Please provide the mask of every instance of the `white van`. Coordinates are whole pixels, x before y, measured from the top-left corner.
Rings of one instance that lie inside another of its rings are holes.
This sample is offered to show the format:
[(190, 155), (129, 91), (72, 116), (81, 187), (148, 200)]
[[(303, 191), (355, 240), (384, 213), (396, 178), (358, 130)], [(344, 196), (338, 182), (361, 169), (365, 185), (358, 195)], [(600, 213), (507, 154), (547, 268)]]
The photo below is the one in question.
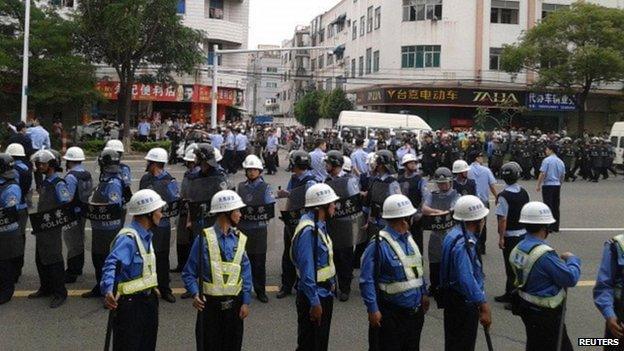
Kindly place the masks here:
[(615, 166), (620, 167), (624, 167), (623, 157), (624, 149), (624, 122), (615, 122), (611, 130), (610, 137), (611, 142), (614, 147), (615, 157), (613, 162)]
[(336, 126), (342, 136), (342, 128), (348, 128), (353, 134), (357, 138), (367, 139), (370, 133), (374, 131), (394, 131), (398, 133), (402, 130), (407, 130), (413, 132), (419, 136), (419, 140), (423, 132), (432, 130), (430, 126), (421, 118), (415, 115), (357, 111), (342, 111), (340, 115)]

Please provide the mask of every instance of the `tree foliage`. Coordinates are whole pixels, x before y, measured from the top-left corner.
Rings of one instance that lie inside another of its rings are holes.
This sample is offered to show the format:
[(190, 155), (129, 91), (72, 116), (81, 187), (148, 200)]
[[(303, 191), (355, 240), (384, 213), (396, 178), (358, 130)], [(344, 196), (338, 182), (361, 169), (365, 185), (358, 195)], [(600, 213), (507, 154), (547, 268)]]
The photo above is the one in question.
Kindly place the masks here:
[(535, 89), (556, 89), (572, 98), (579, 111), (579, 131), (584, 130), (585, 103), (590, 91), (599, 84), (622, 81), (624, 77), (624, 18), (624, 10), (604, 7), (579, 1), (567, 9), (560, 9), (550, 14), (537, 25), (525, 33), (519, 43), (505, 46), (502, 55), (502, 68), (509, 72), (518, 72), (524, 70), (537, 73), (537, 79), (534, 83)]
[[(29, 50), (30, 48), (28, 95), (29, 109), (39, 112), (52, 113), (70, 105), (79, 108), (99, 97), (95, 87), (95, 71), (90, 62), (80, 55), (76, 55), (76, 29), (73, 22), (62, 18), (51, 8), (39, 8), (33, 3), (31, 7), (30, 34)], [(25, 5), (21, 0), (2, 0), (0, 4), (0, 81), (0, 113), (13, 114), (18, 115), (20, 110), (22, 74)]]
[(173, 82), (172, 74), (193, 74), (199, 64), (205, 62), (205, 54), (202, 44), (205, 40), (205, 35), (201, 32), (182, 25), (182, 17), (177, 15), (176, 10), (178, 0), (80, 0), (76, 20), (78, 26), (81, 52), (93, 62), (105, 64), (115, 69), (120, 83), (120, 89), (118, 97), (118, 117), (124, 124), (124, 141), (128, 146), (130, 108), (132, 95), (132, 85), (138, 80), (137, 70), (147, 68), (152, 70), (146, 75), (141, 75), (141, 79), (167, 83)]
[(320, 104), (320, 114), (321, 118), (330, 119), (336, 122), (340, 114), (344, 110), (352, 110), (353, 106), (352, 102), (347, 98), (345, 92), (341, 89), (335, 89), (330, 93), (326, 95), (322, 100)]
[(295, 118), (302, 124), (308, 127), (315, 127), (318, 121), (321, 116), (320, 110), (321, 102), (327, 94), (323, 91), (314, 90), (306, 93), (300, 100), (296, 102), (294, 109)]

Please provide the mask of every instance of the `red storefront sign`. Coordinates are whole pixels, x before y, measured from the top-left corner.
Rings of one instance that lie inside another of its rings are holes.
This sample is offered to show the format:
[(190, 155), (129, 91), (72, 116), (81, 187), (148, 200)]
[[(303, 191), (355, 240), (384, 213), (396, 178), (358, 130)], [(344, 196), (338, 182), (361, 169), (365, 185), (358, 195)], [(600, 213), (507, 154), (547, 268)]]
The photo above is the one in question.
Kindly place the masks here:
[(465, 118), (451, 118), (450, 121), (450, 126), (453, 128), (468, 128), (473, 126), (474, 122), (474, 120)]
[[(211, 87), (197, 84), (193, 85), (168, 85), (135, 83), (132, 89), (132, 101), (159, 101), (178, 102), (211, 103)], [(104, 97), (109, 100), (116, 100), (120, 89), (120, 83), (115, 81), (101, 81), (96, 84), (96, 89), (101, 92)], [(217, 92), (218, 96), (217, 100), (219, 105), (234, 106), (237, 99), (237, 90), (229, 88), (219, 88)]]

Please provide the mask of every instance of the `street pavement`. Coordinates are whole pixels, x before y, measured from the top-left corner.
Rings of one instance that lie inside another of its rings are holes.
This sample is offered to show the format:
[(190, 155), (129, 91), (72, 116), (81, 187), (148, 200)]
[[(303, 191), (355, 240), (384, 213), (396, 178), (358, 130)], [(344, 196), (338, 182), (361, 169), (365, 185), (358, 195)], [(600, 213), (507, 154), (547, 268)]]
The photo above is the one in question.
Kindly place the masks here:
[[(94, 286), (94, 278), (90, 255), (90, 230), (87, 222), (85, 274), (75, 283), (66, 285), (71, 294), (64, 306), (54, 310), (48, 308), (49, 299), (29, 300), (25, 296), (38, 287), (38, 278), (34, 261), (34, 237), (28, 235), (24, 273), (16, 287), (16, 295), (12, 301), (0, 307), (0, 350), (93, 350), (102, 349), (108, 314), (99, 299), (81, 299), (78, 294)], [(563, 185), (561, 212), (561, 232), (549, 238), (549, 242), (559, 252), (571, 251), (582, 258), (581, 282), (578, 287), (569, 289), (567, 324), (569, 334), (575, 349), (590, 349), (577, 347), (577, 337), (602, 337), (605, 323), (592, 302), (592, 290), (604, 242), (616, 234), (624, 232), (624, 220), (622, 212), (624, 181), (621, 176), (596, 184), (580, 180)], [(267, 275), (270, 302), (265, 305), (253, 299), (250, 315), (245, 323), (243, 350), (293, 350), (296, 345), (296, 319), (295, 300), (293, 296), (278, 301), (275, 296), (280, 280), (280, 266), (282, 250), (282, 223), (275, 218), (269, 226), (269, 249), (267, 265)], [(520, 318), (503, 309), (503, 305), (493, 301), (493, 297), (503, 293), (505, 281), (502, 252), (498, 249), (495, 216), (491, 213), (488, 218), (488, 230), (487, 253), (483, 258), (486, 280), (486, 291), (492, 307), (493, 321), (491, 332), (495, 350), (523, 350), (525, 338), (524, 328)], [(359, 293), (357, 278), (359, 272), (355, 271), (351, 298), (347, 303), (335, 300), (330, 342), (330, 350), (367, 350), (367, 314)], [(196, 314), (189, 300), (179, 300), (173, 305), (161, 300), (158, 340), (158, 350), (190, 350), (195, 348), (194, 333)], [(442, 311), (433, 306), (426, 316), (421, 339), (421, 350), (443, 350), (443, 324)], [(138, 189), (138, 182), (145, 168), (145, 162), (138, 158), (126, 161), (132, 169), (133, 190)], [(285, 187), (290, 176), (283, 168), (286, 162), (281, 158), (282, 166), (278, 174), (264, 177), (276, 190), (279, 185)], [(536, 181), (520, 183), (529, 191), (532, 200), (541, 200), (541, 195), (535, 191)], [(183, 289), (179, 274), (171, 274), (172, 285), (178, 298)], [(166, 167), (180, 182), (185, 171), (180, 165)], [(476, 350), (486, 350), (485, 339), (480, 328)], [(171, 255), (172, 268), (176, 265), (175, 244), (173, 240)], [(239, 172), (232, 179), (235, 184), (243, 180), (243, 173)], [(88, 170), (94, 171), (95, 162), (86, 162)], [(499, 180), (498, 188), (503, 189), (503, 182)]]

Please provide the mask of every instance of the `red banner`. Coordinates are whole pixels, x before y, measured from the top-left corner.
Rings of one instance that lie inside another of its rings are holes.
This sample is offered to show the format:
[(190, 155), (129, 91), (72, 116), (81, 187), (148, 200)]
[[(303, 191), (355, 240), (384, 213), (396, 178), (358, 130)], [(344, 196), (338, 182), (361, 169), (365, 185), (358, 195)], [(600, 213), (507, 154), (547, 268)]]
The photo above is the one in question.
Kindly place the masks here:
[[(202, 85), (168, 85), (135, 83), (132, 89), (132, 101), (157, 101), (207, 103), (211, 103), (211, 87)], [(109, 100), (116, 100), (120, 89), (120, 83), (115, 81), (101, 81), (96, 84), (96, 89), (101, 92), (104, 97)], [(234, 106), (237, 101), (237, 90), (229, 88), (218, 88), (218, 105)]]

